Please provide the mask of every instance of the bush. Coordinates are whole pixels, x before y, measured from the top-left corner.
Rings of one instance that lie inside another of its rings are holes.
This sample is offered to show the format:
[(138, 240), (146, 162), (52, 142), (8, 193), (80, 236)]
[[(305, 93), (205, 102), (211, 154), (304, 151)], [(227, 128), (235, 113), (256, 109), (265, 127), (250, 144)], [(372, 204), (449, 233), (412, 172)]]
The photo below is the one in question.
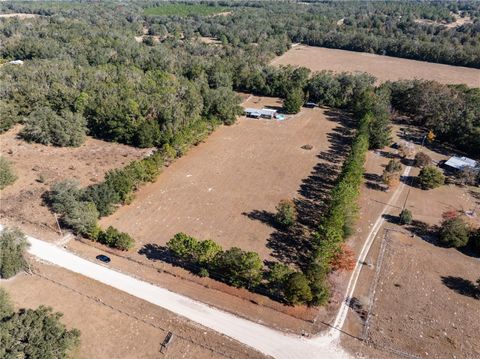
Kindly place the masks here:
[(63, 214), (67, 212), (69, 208), (70, 208), (76, 204), (83, 192), (79, 188), (79, 183), (74, 180), (65, 180), (52, 184), (50, 191), (46, 193), (45, 198), (46, 201), (53, 211), (59, 214)]
[(133, 248), (135, 243), (134, 239), (126, 233), (118, 231), (118, 230), (111, 226), (109, 226), (106, 231), (101, 231), (98, 235), (98, 242), (99, 242), (108, 246), (114, 248), (125, 251), (127, 251)]
[(12, 277), (27, 267), (27, 263), (25, 259), (25, 252), (28, 246), (29, 245), (25, 236), (20, 230), (5, 228), (0, 232), (0, 278), (8, 278)]
[(422, 168), (426, 166), (430, 166), (432, 162), (432, 158), (423, 152), (420, 152), (416, 154), (414, 158), (415, 164), (416, 167)]
[(304, 94), (302, 90), (303, 89), (297, 88), (288, 92), (284, 101), (283, 106), (286, 113), (291, 114), (295, 114), (299, 112), (301, 108), (304, 103)]
[(73, 203), (70, 207), (68, 207), (62, 218), (62, 222), (74, 231), (75, 233), (83, 235), (89, 238), (93, 236), (96, 231), (99, 214), (93, 202), (88, 202), (78, 201)]
[(313, 298), (311, 290), (309, 286), (309, 282), (303, 273), (299, 272), (295, 272), (290, 274), (285, 284), (285, 298), (289, 303), (294, 305), (299, 304), (306, 303), (310, 302)]
[(404, 225), (407, 224), (411, 224), (413, 219), (412, 213), (411, 211), (407, 209), (403, 209), (400, 214), (399, 216), (399, 220), (400, 224)]
[(292, 226), (296, 222), (297, 218), (297, 213), (293, 201), (289, 200), (282, 200), (276, 207), (277, 212), (275, 216), (276, 221), (282, 226), (287, 228)]
[(397, 173), (402, 171), (402, 166), (401, 162), (397, 159), (391, 159), (385, 168), (386, 171), (390, 173)]
[(10, 165), (9, 161), (4, 158), (4, 157), (0, 156), (0, 190), (4, 189), (7, 186), (13, 183), (14, 183), (17, 178), (17, 177), (13, 172)]
[(351, 248), (343, 242), (338, 253), (334, 257), (331, 264), (332, 270), (345, 270), (350, 271), (354, 269), (356, 263), (355, 254)]
[(465, 167), (457, 172), (456, 175), (457, 178), (459, 183), (463, 185), (468, 185), (473, 186), (477, 184), (478, 180), (479, 171), (475, 169), (469, 167)]
[(435, 167), (431, 166), (427, 166), (422, 168), (419, 174), (418, 178), (418, 182), (421, 188), (426, 190), (427, 189), (431, 189), (436, 188), (444, 184), (445, 180), (445, 177), (441, 171)]
[(447, 247), (451, 247), (460, 248), (466, 246), (469, 240), (470, 230), (468, 224), (460, 217), (456, 217), (458, 218), (443, 220), (439, 233), (439, 238), (441, 243)]
[(42, 107), (32, 112), (26, 120), (24, 128), (21, 133), (22, 137), (29, 141), (36, 142), (47, 145), (49, 144), (57, 146), (69, 146), (78, 147), (83, 143), (86, 137), (86, 120), (79, 114), (65, 110), (59, 115), (54, 111), (48, 107)]
[(254, 252), (246, 252), (237, 247), (233, 247), (223, 252), (219, 253), (215, 261), (215, 271), (222, 274), (222, 280), (234, 286), (239, 287), (254, 288), (259, 284), (262, 278), (263, 263), (258, 254)]

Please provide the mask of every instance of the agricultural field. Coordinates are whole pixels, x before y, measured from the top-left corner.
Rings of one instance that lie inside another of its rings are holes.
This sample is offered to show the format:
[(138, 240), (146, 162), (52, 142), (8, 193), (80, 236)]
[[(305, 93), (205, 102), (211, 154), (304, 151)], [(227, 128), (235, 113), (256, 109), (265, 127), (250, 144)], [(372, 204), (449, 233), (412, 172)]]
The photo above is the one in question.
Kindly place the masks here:
[(218, 15), (225, 12), (229, 9), (226, 7), (216, 6), (212, 6), (205, 4), (169, 4), (167, 3), (159, 6), (144, 9), (144, 15), (151, 16), (175, 16), (184, 17), (197, 15), (198, 16), (203, 16)]
[[(162, 355), (172, 359), (189, 358), (231, 358), (254, 359), (265, 358), (261, 354), (212, 331), (193, 324), (169, 312), (97, 282), (59, 268), (37, 262), (33, 264), (35, 275), (23, 274), (6, 281), (0, 281), (0, 286), (6, 289), (17, 308), (36, 308), (41, 305), (45, 305), (63, 313), (62, 322), (69, 328), (78, 328), (81, 332), (81, 344), (73, 354), (74, 358), (82, 359), (95, 358), (103, 359), (116, 358), (157, 358)], [(160, 353), (162, 343), (169, 332), (173, 332), (174, 338), (170, 345)]]
[(327, 70), (337, 72), (366, 72), (375, 76), (379, 82), (413, 79), (433, 80), (446, 84), (465, 84), (472, 87), (480, 87), (480, 70), (478, 69), (432, 63), (420, 61), (366, 53), (301, 45), (294, 45), (290, 50), (273, 60), (272, 64), (279, 66), (284, 65), (304, 66), (313, 71), (318, 71)]
[(18, 178), (13, 184), (2, 190), (0, 213), (2, 224), (19, 226), (33, 235), (40, 235), (44, 238), (56, 239), (59, 234), (55, 218), (48, 208), (43, 204), (42, 196), (50, 187), (55, 182), (66, 179), (73, 179), (84, 185), (95, 183), (103, 180), (104, 174), (109, 170), (124, 166), (133, 160), (144, 157), (151, 150), (147, 149), (138, 149), (123, 145), (106, 142), (90, 138), (81, 146), (77, 148), (46, 146), (34, 143), (29, 143), (17, 137), (22, 127), (18, 126), (0, 135), (0, 154), (11, 163), (14, 172)]

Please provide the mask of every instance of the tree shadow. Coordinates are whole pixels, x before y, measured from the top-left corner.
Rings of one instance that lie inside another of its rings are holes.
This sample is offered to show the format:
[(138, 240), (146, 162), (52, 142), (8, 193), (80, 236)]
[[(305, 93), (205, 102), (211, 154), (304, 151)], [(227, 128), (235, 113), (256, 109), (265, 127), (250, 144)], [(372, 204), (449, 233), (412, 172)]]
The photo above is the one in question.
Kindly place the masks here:
[(365, 173), (364, 176), (365, 181), (366, 179), (365, 186), (368, 188), (373, 190), (384, 191), (386, 190), (386, 187), (382, 185), (382, 178), (380, 175), (372, 173)]
[(330, 197), (330, 192), (335, 185), (344, 159), (349, 152), (355, 121), (341, 112), (328, 109), (324, 112), (328, 119), (339, 124), (327, 136), (329, 144), (328, 150), (320, 152), (317, 156), (319, 161), (312, 170), (309, 176), (303, 179), (297, 192), (299, 197), (293, 199), (297, 213), (297, 223), (290, 228), (283, 228), (277, 224), (273, 213), (263, 210), (256, 210), (243, 214), (254, 220), (258, 220), (276, 229), (267, 240), (267, 247), (272, 250), (272, 256), (282, 262), (296, 265), (300, 268), (304, 268), (309, 259), (312, 248), (311, 239), (312, 232), (316, 231), (320, 223), (322, 214), (326, 210)]
[(405, 227), (406, 229), (421, 239), (427, 242), (436, 246), (441, 246), (438, 240), (437, 231), (437, 226), (430, 226), (426, 223), (418, 220), (413, 220), (411, 224)]
[(460, 277), (446, 276), (442, 276), (442, 281), (444, 285), (458, 293), (465, 296), (471, 297), (475, 299), (480, 299), (480, 287), (476, 285), (471, 281)]

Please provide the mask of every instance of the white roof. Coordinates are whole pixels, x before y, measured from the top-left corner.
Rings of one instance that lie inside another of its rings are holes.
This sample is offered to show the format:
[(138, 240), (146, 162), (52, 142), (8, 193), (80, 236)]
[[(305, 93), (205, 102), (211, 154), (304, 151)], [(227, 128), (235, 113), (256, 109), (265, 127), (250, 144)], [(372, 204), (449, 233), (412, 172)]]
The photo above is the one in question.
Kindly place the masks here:
[(272, 116), (276, 114), (277, 112), (277, 110), (273, 109), (269, 109), (265, 108), (261, 109), (250, 108), (246, 108), (245, 111), (247, 113), (255, 114), (260, 115)]
[(19, 65), (23, 64), (23, 61), (21, 60), (12, 60), (14, 61), (10, 61), (9, 64)]
[(474, 168), (477, 166), (477, 162), (475, 160), (465, 157), (458, 157), (454, 156), (449, 159), (449, 160), (445, 162), (445, 165), (457, 169), (462, 169), (466, 167)]

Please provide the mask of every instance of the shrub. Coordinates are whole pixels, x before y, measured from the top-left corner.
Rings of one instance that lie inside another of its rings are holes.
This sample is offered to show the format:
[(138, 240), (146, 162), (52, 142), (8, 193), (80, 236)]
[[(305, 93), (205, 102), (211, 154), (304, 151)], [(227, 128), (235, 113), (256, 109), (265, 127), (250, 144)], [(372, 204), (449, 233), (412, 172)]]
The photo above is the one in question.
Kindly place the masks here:
[(439, 233), (440, 242), (444, 245), (448, 247), (452, 247), (459, 248), (464, 247), (468, 243), (470, 231), (468, 224), (460, 217), (456, 217), (458, 218), (443, 220)]
[(275, 216), (276, 221), (282, 226), (287, 228), (292, 226), (296, 222), (297, 218), (297, 213), (293, 201), (289, 200), (282, 200), (276, 207), (277, 212)]
[(400, 224), (404, 225), (407, 224), (411, 224), (413, 219), (412, 213), (411, 211), (407, 209), (403, 209), (400, 214), (399, 216), (399, 220)]
[(54, 111), (48, 107), (42, 107), (32, 112), (26, 120), (24, 128), (21, 133), (22, 137), (29, 141), (37, 142), (46, 145), (51, 144), (57, 146), (69, 146), (78, 147), (84, 142), (86, 133), (86, 121), (82, 115), (65, 110), (59, 115)]
[(167, 248), (177, 257), (182, 260), (186, 261), (190, 261), (193, 259), (193, 255), (198, 245), (198, 241), (194, 238), (183, 233), (176, 233), (173, 238), (169, 240), (166, 244)]
[(309, 282), (305, 276), (302, 272), (295, 272), (290, 274), (285, 284), (285, 297), (288, 302), (295, 305), (310, 302), (313, 298), (311, 290), (309, 286)]
[(426, 154), (423, 152), (419, 152), (414, 156), (415, 166), (416, 166), (420, 168), (431, 165), (432, 161), (431, 157)]
[(468, 185), (473, 186), (477, 184), (478, 180), (478, 174), (479, 174), (478, 170), (469, 167), (465, 167), (457, 172), (456, 175), (457, 178), (459, 183), (463, 185)]
[(62, 214), (66, 213), (70, 207), (74, 206), (79, 199), (83, 192), (79, 188), (79, 183), (74, 180), (65, 180), (53, 184), (50, 191), (46, 193), (45, 198), (47, 204), (51, 207), (53, 211), (57, 213)]
[(250, 288), (255, 287), (259, 284), (262, 278), (263, 263), (258, 254), (254, 252), (246, 252), (237, 247), (233, 247), (223, 252), (219, 253), (215, 261), (215, 271), (222, 274), (222, 280), (234, 286)]
[(14, 183), (17, 178), (17, 177), (13, 172), (10, 165), (9, 161), (4, 158), (4, 157), (0, 156), (0, 190), (4, 189), (7, 186), (13, 183)]
[(126, 233), (118, 231), (118, 230), (111, 226), (109, 226), (106, 231), (101, 231), (98, 236), (98, 240), (99, 242), (108, 246), (114, 248), (125, 251), (129, 250), (134, 247), (135, 241), (131, 236)]
[(0, 234), (0, 278), (8, 278), (12, 277), (27, 267), (27, 263), (25, 259), (25, 252), (28, 246), (27, 240), (24, 234), (18, 229), (14, 229), (4, 228)]
[(97, 222), (99, 215), (94, 203), (90, 202), (76, 201), (69, 207), (67, 209), (62, 218), (63, 223), (73, 230), (75, 233), (80, 234), (86, 236), (90, 238), (95, 233), (97, 226)]
[(298, 88), (296, 88), (288, 92), (284, 101), (283, 106), (286, 113), (291, 114), (295, 114), (299, 112), (304, 102), (304, 94), (302, 89)]
[(331, 264), (332, 270), (345, 270), (350, 271), (354, 269), (356, 261), (355, 254), (351, 248), (343, 242), (338, 253), (334, 257)]
[(397, 173), (402, 171), (402, 166), (401, 162), (397, 159), (391, 159), (385, 168), (386, 171), (390, 173)]
[(431, 166), (427, 166), (422, 168), (419, 174), (418, 179), (419, 186), (423, 189), (431, 189), (436, 188), (444, 184), (445, 177), (441, 171), (435, 167)]

